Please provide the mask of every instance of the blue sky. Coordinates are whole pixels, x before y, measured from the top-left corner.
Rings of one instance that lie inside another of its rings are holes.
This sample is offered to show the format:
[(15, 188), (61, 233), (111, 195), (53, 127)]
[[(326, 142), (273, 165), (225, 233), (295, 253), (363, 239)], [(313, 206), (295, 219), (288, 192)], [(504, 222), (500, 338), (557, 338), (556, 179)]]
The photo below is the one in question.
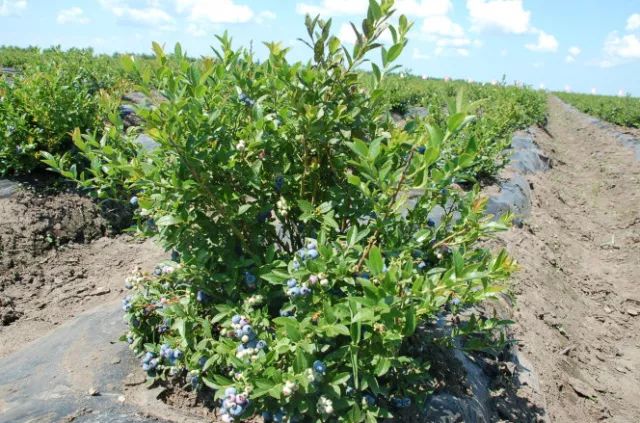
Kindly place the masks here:
[[(505, 73), (509, 82), (522, 81), (535, 87), (607, 94), (630, 93), (640, 97), (640, 0), (396, 0), (397, 9), (414, 22), (409, 44), (399, 63), (419, 75), (470, 79), (480, 81), (500, 80)], [(280, 41), (292, 47), (290, 59), (307, 60), (310, 51), (295, 39), (305, 36), (303, 13), (317, 13), (334, 19), (334, 31), (347, 44), (353, 36), (346, 25), (350, 20), (358, 22), (365, 13), (368, 0), (10, 0), (0, 0), (0, 44), (50, 46), (58, 43), (64, 47), (93, 47), (96, 51), (111, 53), (115, 51), (151, 52), (150, 43), (154, 40), (172, 47), (178, 40), (191, 55), (209, 54), (214, 35), (228, 29), (237, 45), (248, 45), (253, 39), (256, 52), (264, 56), (262, 41)]]

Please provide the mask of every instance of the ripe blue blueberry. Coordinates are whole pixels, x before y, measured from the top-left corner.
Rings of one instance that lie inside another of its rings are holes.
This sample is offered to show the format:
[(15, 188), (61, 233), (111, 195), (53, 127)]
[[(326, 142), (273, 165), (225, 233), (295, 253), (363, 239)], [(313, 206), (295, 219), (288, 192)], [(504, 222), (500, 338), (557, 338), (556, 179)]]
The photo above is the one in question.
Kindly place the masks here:
[(235, 387), (230, 387), (225, 389), (225, 397), (227, 397), (228, 398), (233, 396), (234, 398), (237, 393), (237, 391)]
[(365, 394), (363, 398), (369, 406), (372, 406), (376, 404), (376, 398), (369, 394)]
[(128, 338), (127, 336), (127, 342), (129, 345), (133, 344), (134, 340), (133, 338), (129, 336)]
[(286, 310), (282, 309), (284, 310), (280, 310), (280, 316), (285, 317), (289, 317), (293, 315), (293, 312), (290, 310)]
[(130, 198), (129, 202), (131, 206), (136, 207), (138, 206), (138, 201), (139, 203), (138, 197), (134, 195)]
[(233, 324), (239, 324), (241, 319), (241, 316), (236, 314), (236, 315), (233, 316), (231, 320)]
[(306, 257), (313, 259), (317, 258), (319, 254), (317, 250), (315, 249), (309, 249), (306, 254)]
[(432, 219), (430, 217), (427, 221), (427, 225), (430, 227), (434, 227), (436, 226), (436, 222)]
[(235, 405), (229, 409), (229, 414), (234, 417), (237, 417), (241, 415), (244, 410), (244, 408), (243, 407), (239, 405)]
[(278, 175), (280, 176), (277, 176), (274, 183), (274, 187), (277, 193), (278, 191), (278, 193), (282, 190), (285, 181), (283, 176), (282, 175)]
[(417, 149), (418, 153), (420, 154), (424, 154), (426, 150), (426, 147), (424, 146), (419, 146)]
[(190, 377), (190, 382), (193, 388), (197, 388), (199, 384), (200, 380), (199, 381), (199, 376), (195, 375), (194, 375)]
[(300, 290), (300, 295), (305, 296), (307, 296), (311, 294), (311, 289), (307, 287), (301, 287)]
[(198, 290), (196, 296), (196, 300), (201, 303), (205, 303), (208, 302), (209, 298), (208, 294), (201, 290)]
[(180, 253), (178, 251), (174, 250), (173, 250), (171, 254), (171, 260), (175, 262), (178, 262), (180, 259)]
[(204, 368), (205, 365), (208, 360), (209, 359), (205, 356), (199, 357), (198, 364), (200, 368)]
[(288, 295), (292, 297), (296, 297), (301, 295), (301, 291), (300, 287), (296, 287), (298, 286), (291, 288), (288, 291)]
[(287, 282), (287, 286), (290, 288), (292, 288), (296, 286), (297, 285), (297, 281), (294, 279), (289, 279)]
[(177, 349), (173, 351), (173, 357), (177, 360), (181, 359), (183, 356), (183, 352), (178, 349)]
[(242, 335), (249, 335), (253, 334), (253, 328), (249, 325), (244, 325), (241, 330)]
[(450, 301), (451, 303), (451, 304), (455, 305), (459, 305), (461, 302), (462, 301), (458, 298), (454, 298)]
[(247, 272), (244, 273), (244, 280), (246, 285), (252, 287), (250, 286), (255, 286), (256, 282), (256, 276), (251, 273), (247, 271)]
[(316, 360), (313, 364), (313, 370), (318, 373), (321, 374), (325, 374), (327, 369), (326, 365), (321, 361), (320, 360)]
[(261, 350), (266, 348), (267, 345), (265, 341), (261, 340), (256, 343), (256, 348)]

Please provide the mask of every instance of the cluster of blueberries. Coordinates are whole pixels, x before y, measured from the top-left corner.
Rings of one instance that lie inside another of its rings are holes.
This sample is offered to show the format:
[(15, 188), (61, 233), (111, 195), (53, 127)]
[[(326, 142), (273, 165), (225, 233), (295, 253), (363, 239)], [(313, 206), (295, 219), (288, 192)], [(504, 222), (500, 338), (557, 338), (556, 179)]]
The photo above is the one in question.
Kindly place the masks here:
[(411, 404), (411, 399), (407, 397), (399, 398), (398, 397), (394, 397), (391, 401), (392, 406), (396, 408), (408, 408)]
[(247, 395), (243, 393), (238, 393), (236, 388), (230, 387), (225, 390), (224, 400), (223, 398), (220, 412), (221, 410), (221, 418), (223, 422), (231, 422), (241, 415), (246, 409), (249, 404), (249, 399)]
[(316, 259), (319, 255), (317, 248), (317, 243), (314, 239), (307, 242), (306, 246), (300, 249), (297, 253), (300, 258), (304, 260), (309, 259)]
[(184, 355), (182, 351), (178, 349), (172, 349), (169, 345), (165, 343), (165, 344), (161, 345), (160, 352), (160, 356), (164, 358), (168, 361), (171, 366), (175, 365), (176, 361), (182, 359)]
[(305, 284), (300, 285), (296, 279), (290, 278), (292, 279), (287, 280), (286, 285), (287, 286), (286, 293), (289, 297), (294, 298), (298, 297), (303, 296), (303, 297), (311, 295), (311, 289)]
[(154, 353), (150, 352), (147, 352), (144, 356), (142, 360), (142, 369), (146, 372), (151, 372), (155, 371), (157, 367), (160, 363), (160, 359), (156, 358)]
[(231, 320), (231, 330), (224, 329), (222, 334), (239, 340), (241, 344), (237, 346), (236, 353), (236, 357), (241, 358), (248, 357), (255, 360), (259, 351), (263, 350), (267, 347), (267, 343), (262, 340), (258, 340), (248, 318), (240, 315), (234, 315)]
[(132, 301), (132, 297), (129, 295), (122, 300), (122, 310), (125, 312), (130, 312), (133, 306), (131, 302)]
[(238, 98), (239, 102), (248, 107), (252, 107), (255, 103), (256, 102), (244, 93), (241, 93)]
[(158, 327), (158, 333), (161, 334), (165, 333), (169, 330), (171, 325), (171, 321), (169, 319), (165, 318), (162, 323)]

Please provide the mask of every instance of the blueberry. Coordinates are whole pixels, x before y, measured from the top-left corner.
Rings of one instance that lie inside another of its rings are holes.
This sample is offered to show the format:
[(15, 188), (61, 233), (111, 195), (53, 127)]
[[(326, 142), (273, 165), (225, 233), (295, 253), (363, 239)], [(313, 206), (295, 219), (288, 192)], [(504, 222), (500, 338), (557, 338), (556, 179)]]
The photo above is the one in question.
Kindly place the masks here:
[(199, 377), (197, 375), (193, 375), (195, 376), (192, 376), (190, 382), (193, 388), (197, 388), (199, 384)]
[(280, 316), (285, 317), (287, 317), (292, 316), (293, 312), (289, 310), (283, 310), (285, 309), (281, 310), (280, 311)]
[(309, 249), (306, 254), (306, 257), (313, 259), (317, 258), (319, 254), (317, 250), (315, 249)]
[(234, 396), (234, 398), (237, 393), (237, 391), (235, 387), (230, 387), (225, 389), (225, 397), (230, 398), (228, 397)]
[(229, 414), (234, 417), (237, 417), (241, 415), (244, 410), (244, 408), (243, 407), (239, 405), (235, 405), (229, 409)]
[(209, 359), (205, 356), (203, 356), (199, 358), (198, 363), (199, 367), (204, 368), (205, 365), (208, 360)]
[(307, 296), (311, 294), (311, 289), (307, 287), (301, 287), (300, 290), (300, 295), (305, 296)]
[(293, 287), (288, 290), (288, 295), (292, 297), (296, 297), (300, 295), (301, 295), (301, 291), (300, 287)]
[(420, 154), (424, 154), (426, 150), (426, 147), (424, 146), (419, 146), (417, 149), (418, 153)]
[(352, 395), (355, 391), (355, 389), (353, 387), (348, 385), (345, 390), (346, 395)]
[(421, 261), (417, 266), (419, 270), (423, 270), (427, 265), (424, 261)]
[(131, 337), (127, 337), (127, 343), (130, 345), (134, 343), (134, 339)]
[(136, 197), (135, 195), (131, 197), (129, 201), (130, 205), (137, 208), (139, 200), (137, 196)]
[(297, 281), (294, 279), (289, 279), (287, 282), (287, 287), (292, 288), (296, 286), (297, 285)]
[(241, 316), (236, 314), (236, 315), (233, 316), (231, 320), (233, 324), (239, 324), (240, 320), (241, 320)]
[(296, 271), (298, 271), (300, 267), (300, 264), (297, 260), (293, 262), (293, 269)]
[(261, 416), (265, 422), (269, 422), (271, 421), (273, 417), (272, 413), (268, 412), (269, 411), (265, 411), (261, 413)]
[(208, 294), (201, 290), (198, 290), (196, 296), (196, 300), (201, 303), (205, 303), (208, 302), (209, 298)]
[(150, 367), (148, 363), (143, 363), (142, 368), (145, 371), (149, 371), (150, 369)]
[(459, 305), (461, 302), (462, 301), (458, 298), (454, 298), (450, 301), (451, 303), (451, 304), (455, 305)]
[(249, 286), (255, 286), (256, 280), (256, 276), (251, 273), (247, 271), (247, 272), (244, 273), (244, 279), (245, 283)]
[(430, 217), (427, 221), (427, 226), (431, 227), (435, 227), (436, 226), (436, 222), (432, 219)]
[(256, 219), (258, 223), (264, 223), (268, 220), (271, 215), (271, 209), (266, 211), (261, 212), (257, 215)]
[(181, 359), (183, 356), (183, 352), (178, 349), (177, 349), (173, 351), (173, 357), (177, 360)]
[(266, 348), (267, 345), (265, 341), (261, 340), (256, 343), (256, 348), (261, 350)]
[(363, 398), (369, 406), (372, 406), (376, 404), (376, 400), (372, 395), (368, 394), (365, 394)]
[(164, 356), (169, 359), (173, 359), (174, 350), (170, 348), (167, 348), (165, 351)]
[(321, 361), (320, 360), (316, 360), (313, 364), (313, 370), (318, 373), (323, 374), (325, 374), (327, 369), (326, 365)]
[(171, 260), (175, 262), (178, 262), (180, 259), (180, 253), (178, 251), (174, 250), (173, 250), (171, 254)]
[(241, 330), (242, 335), (251, 335), (255, 332), (253, 332), (253, 328), (249, 325), (244, 325)]
[(278, 175), (280, 176), (277, 176), (274, 183), (274, 187), (276, 191), (276, 192), (280, 192), (282, 190), (285, 181), (283, 176), (282, 175)]
[(143, 360), (143, 362), (147, 363), (152, 359), (154, 358), (154, 354), (150, 352), (147, 352), (144, 357)]

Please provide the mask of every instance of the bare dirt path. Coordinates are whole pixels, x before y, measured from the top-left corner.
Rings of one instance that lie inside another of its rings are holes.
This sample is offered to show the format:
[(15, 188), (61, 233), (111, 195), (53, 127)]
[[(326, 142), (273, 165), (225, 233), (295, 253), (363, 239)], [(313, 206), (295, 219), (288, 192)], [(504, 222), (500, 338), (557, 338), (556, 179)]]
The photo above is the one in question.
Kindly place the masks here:
[(554, 169), (530, 178), (534, 192), (534, 209), (523, 230), (511, 231), (503, 238), (507, 248), (520, 261), (521, 269), (514, 282), (517, 301), (515, 336), (520, 340), (521, 350), (533, 364), (545, 396), (549, 420), (555, 422), (640, 422), (640, 161), (635, 160), (632, 150), (619, 144), (610, 133), (588, 122), (584, 115), (567, 108), (555, 96), (549, 99), (549, 122), (547, 128), (553, 139), (540, 131), (536, 139), (540, 146), (553, 160)]

